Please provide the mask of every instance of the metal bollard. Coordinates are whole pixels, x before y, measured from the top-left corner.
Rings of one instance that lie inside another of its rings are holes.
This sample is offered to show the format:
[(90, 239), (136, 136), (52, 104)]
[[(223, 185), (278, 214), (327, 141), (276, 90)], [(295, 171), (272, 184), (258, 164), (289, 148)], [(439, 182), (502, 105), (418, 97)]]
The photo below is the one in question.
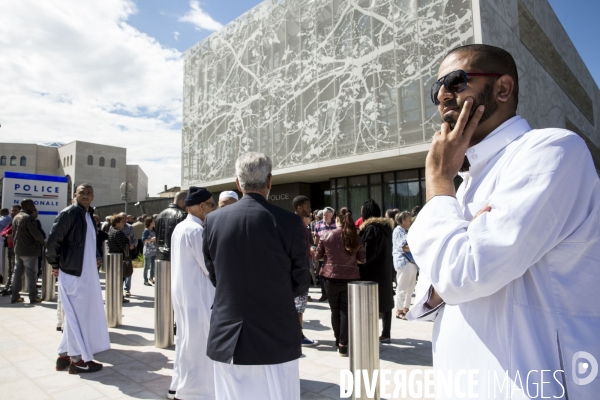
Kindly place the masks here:
[[(28, 281), (27, 272), (24, 268), (22, 278), (22, 283), (21, 292), (27, 293), (29, 292)], [(15, 270), (16, 268), (16, 261), (15, 263)], [(37, 295), (36, 296), (37, 298)]]
[(108, 261), (109, 248), (108, 247), (108, 240), (105, 240), (103, 244), (103, 261), (102, 265), (100, 269), (100, 272), (106, 273), (107, 269)]
[(172, 303), (171, 294), (171, 262), (162, 260), (156, 260), (155, 311), (155, 347), (160, 348), (168, 348), (174, 344), (174, 337), (173, 328), (174, 324)]
[(52, 266), (44, 261), (44, 269), (42, 272), (42, 297), (43, 301), (56, 301), (56, 292), (55, 288), (56, 282), (56, 278), (51, 274), (52, 270)]
[(106, 297), (105, 304), (107, 321), (108, 327), (114, 328), (122, 324), (122, 311), (123, 289), (123, 253), (109, 253), (107, 258), (108, 262), (106, 270), (106, 278), (105, 282), (106, 292)]
[(380, 362), (379, 357), (378, 318), (379, 311), (378, 302), (378, 283), (366, 281), (364, 282), (352, 282), (348, 284), (349, 306), (349, 352), (350, 370), (354, 375), (354, 379), (360, 379), (360, 395), (357, 396), (356, 385), (352, 395), (352, 399), (380, 399), (380, 382), (378, 374), (375, 388), (374, 397), (367, 397), (363, 373), (357, 371), (366, 370), (371, 383), (374, 371), (379, 369)]
[(8, 250), (5, 246), (1, 246), (1, 250), (0, 250), (2, 258), (2, 270), (3, 280), (2, 284), (6, 287), (6, 285), (9, 279), (9, 265), (8, 254)]

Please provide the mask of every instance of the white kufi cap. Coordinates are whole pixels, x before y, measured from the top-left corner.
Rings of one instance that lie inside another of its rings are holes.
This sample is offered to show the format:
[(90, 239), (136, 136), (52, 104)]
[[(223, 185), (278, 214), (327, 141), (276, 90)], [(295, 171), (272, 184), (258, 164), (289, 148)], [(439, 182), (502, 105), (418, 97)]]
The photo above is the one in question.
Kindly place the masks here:
[(219, 200), (220, 201), (227, 198), (234, 198), (236, 201), (239, 200), (237, 193), (233, 191), (224, 191), (220, 193)]

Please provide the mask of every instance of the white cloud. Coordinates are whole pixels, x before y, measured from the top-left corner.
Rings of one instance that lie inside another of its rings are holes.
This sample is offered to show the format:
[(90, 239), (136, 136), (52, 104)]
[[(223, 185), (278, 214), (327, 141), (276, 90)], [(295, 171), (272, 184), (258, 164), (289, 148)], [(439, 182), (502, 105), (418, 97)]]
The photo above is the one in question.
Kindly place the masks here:
[(223, 26), (219, 22), (215, 21), (212, 17), (200, 8), (199, 1), (195, 0), (190, 0), (190, 9), (184, 16), (179, 19), (179, 21), (184, 22), (188, 22), (194, 24), (197, 30), (201, 30), (204, 29), (214, 31), (219, 29)]
[(173, 34), (175, 40), (178, 41), (178, 39), (180, 35), (180, 33), (176, 31), (174, 31)]
[(32, 0), (20, 0), (0, 3), (0, 47), (3, 51), (0, 66), (0, 85), (2, 92), (0, 98), (1, 138), (2, 142), (20, 142), (37, 143), (54, 141), (65, 142), (80, 140), (127, 147), (128, 164), (139, 164), (149, 177), (149, 193), (154, 195), (163, 189), (163, 185), (174, 186), (180, 184), (181, 123), (183, 66), (182, 54), (174, 49), (162, 47), (155, 39), (140, 32), (127, 24), (127, 18), (137, 11), (132, 0), (105, 0), (101, 2), (84, 2), (76, 0), (55, 0), (49, 3)]

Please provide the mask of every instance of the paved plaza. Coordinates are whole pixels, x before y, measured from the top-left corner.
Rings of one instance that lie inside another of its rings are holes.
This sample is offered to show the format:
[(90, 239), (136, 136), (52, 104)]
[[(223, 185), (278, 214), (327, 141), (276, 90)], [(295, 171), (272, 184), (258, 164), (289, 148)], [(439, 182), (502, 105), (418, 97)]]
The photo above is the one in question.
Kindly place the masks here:
[[(164, 399), (171, 379), (174, 354), (174, 347), (167, 349), (154, 348), (154, 287), (143, 286), (142, 269), (135, 269), (132, 286), (130, 302), (123, 307), (123, 325), (110, 330), (111, 349), (96, 355), (96, 360), (104, 364), (104, 369), (97, 373), (76, 375), (55, 371), (56, 352), (62, 333), (56, 331), (56, 303), (50, 302), (29, 306), (26, 294), (24, 304), (10, 305), (10, 297), (0, 297), (0, 397), (4, 399), (78, 399)], [(349, 369), (349, 358), (340, 357), (335, 350), (328, 303), (309, 302), (304, 318), (304, 331), (306, 336), (319, 341), (319, 346), (311, 348), (303, 347), (303, 356), (300, 360), (300, 371), (302, 399), (340, 399), (340, 369)], [(392, 344), (380, 346), (380, 368), (394, 370), (407, 369), (407, 377), (411, 369), (431, 369), (431, 334), (432, 324), (427, 322), (408, 322), (394, 318), (392, 325)], [(320, 295), (320, 290), (311, 288), (311, 296), (315, 301)], [(104, 273), (101, 280), (104, 290)]]

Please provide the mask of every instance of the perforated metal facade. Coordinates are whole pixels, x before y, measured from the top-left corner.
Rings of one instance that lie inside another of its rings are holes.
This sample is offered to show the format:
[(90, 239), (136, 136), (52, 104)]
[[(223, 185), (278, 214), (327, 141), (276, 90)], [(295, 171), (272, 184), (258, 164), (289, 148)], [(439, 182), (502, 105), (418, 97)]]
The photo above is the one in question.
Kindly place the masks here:
[(429, 99), (429, 90), (443, 56), (450, 48), (473, 42), (473, 18), (470, 0), (289, 0), (278, 2), (264, 2), (187, 51), (185, 57), (182, 157), (182, 185), (205, 184), (233, 176), (235, 161), (239, 154), (250, 151), (261, 151), (272, 157), (275, 171), (288, 167), (364, 154), (428, 142), (440, 119)]

